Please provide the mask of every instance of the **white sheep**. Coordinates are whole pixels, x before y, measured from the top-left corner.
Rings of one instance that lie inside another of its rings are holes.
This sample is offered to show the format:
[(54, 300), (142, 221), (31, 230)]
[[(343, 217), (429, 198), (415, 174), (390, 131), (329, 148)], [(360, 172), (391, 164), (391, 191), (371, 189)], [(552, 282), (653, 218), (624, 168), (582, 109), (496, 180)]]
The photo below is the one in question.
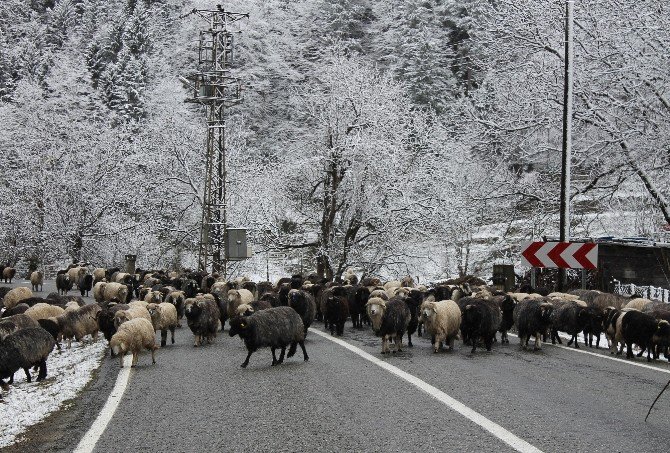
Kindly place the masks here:
[[(96, 282), (93, 288), (93, 295), (94, 299), (97, 303), (101, 303), (105, 301), (104, 295), (104, 291), (106, 286), (108, 283), (104, 281), (98, 281), (100, 282)], [(126, 300), (122, 301), (120, 302), (126, 302), (124, 301)]]
[(26, 287), (18, 287), (12, 289), (5, 295), (3, 300), (4, 306), (8, 309), (12, 308), (19, 304), (22, 300), (27, 299), (33, 297), (33, 293), (31, 289)]
[(628, 302), (624, 308), (625, 309), (632, 309), (641, 311), (644, 307), (652, 302), (651, 300), (643, 298), (636, 298)]
[(121, 284), (112, 282), (104, 285), (103, 292), (103, 297), (105, 302), (110, 302), (114, 301), (120, 303), (125, 303), (127, 299), (128, 293), (128, 286)]
[(174, 305), (170, 303), (158, 303), (160, 304), (150, 303), (147, 307), (155, 331), (161, 330), (161, 347), (166, 346), (167, 340), (167, 331), (170, 330), (171, 334), (171, 344), (175, 343), (174, 335), (178, 322), (177, 311)]
[(397, 280), (392, 280), (394, 281), (389, 281), (384, 284), (383, 287), (386, 292), (388, 297), (390, 298), (394, 296), (393, 292), (395, 288), (398, 288), (402, 286), (401, 282)]
[(98, 319), (98, 315), (102, 308), (97, 304), (89, 304), (76, 310), (68, 311), (55, 318), (63, 338), (68, 341), (67, 348), (70, 349), (71, 347), (72, 338), (79, 342), (87, 335), (91, 335), (95, 341), (99, 330)]
[(106, 269), (104, 268), (95, 268), (92, 273), (94, 280), (94, 284), (101, 282), (106, 280)]
[(440, 349), (443, 342), (449, 344), (450, 351), (454, 349), (454, 340), (458, 337), (461, 321), (461, 311), (457, 303), (451, 300), (445, 300), (437, 302), (428, 302), (421, 305), (421, 318), (424, 324), (426, 331), (434, 338), (433, 343), (434, 352), (437, 353)]
[(36, 321), (42, 319), (47, 319), (53, 317), (57, 317), (65, 313), (64, 309), (58, 306), (45, 303), (38, 303), (26, 310), (25, 314), (29, 316)]
[(35, 271), (31, 273), (30, 278), (31, 283), (33, 292), (34, 291), (42, 291), (43, 289), (44, 276), (42, 272), (40, 271)]
[(155, 332), (150, 321), (143, 318), (137, 318), (124, 323), (118, 327), (117, 331), (112, 337), (110, 341), (110, 346), (113, 352), (120, 357), (120, 366), (123, 367), (123, 358), (127, 352), (132, 352), (133, 356), (131, 367), (133, 367), (137, 364), (140, 352), (144, 348), (151, 351), (152, 357), (152, 363), (155, 364), (155, 350), (159, 348), (155, 343)]
[(118, 329), (119, 326), (128, 321), (139, 318), (143, 318), (151, 322), (151, 317), (147, 309), (143, 307), (136, 306), (132, 307), (132, 306), (127, 310), (121, 310), (117, 311), (114, 315), (114, 326)]
[(244, 304), (250, 304), (253, 300), (253, 294), (249, 291), (245, 289), (232, 289), (228, 291), (227, 298), (227, 312), (228, 318), (232, 318), (236, 316), (238, 306)]
[(148, 302), (144, 301), (136, 300), (128, 303), (129, 307), (133, 307), (144, 308), (146, 309), (148, 305)]

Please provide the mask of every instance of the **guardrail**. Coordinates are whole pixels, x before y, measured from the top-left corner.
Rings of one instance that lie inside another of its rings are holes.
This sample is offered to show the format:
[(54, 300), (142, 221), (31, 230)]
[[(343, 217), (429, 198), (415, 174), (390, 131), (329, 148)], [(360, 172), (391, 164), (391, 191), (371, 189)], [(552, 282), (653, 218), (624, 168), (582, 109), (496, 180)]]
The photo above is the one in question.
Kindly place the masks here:
[(614, 293), (625, 296), (633, 296), (635, 295), (649, 299), (658, 300), (666, 303), (670, 303), (670, 290), (663, 288), (651, 286), (640, 286), (633, 284), (622, 284), (618, 282), (615, 282), (614, 287)]

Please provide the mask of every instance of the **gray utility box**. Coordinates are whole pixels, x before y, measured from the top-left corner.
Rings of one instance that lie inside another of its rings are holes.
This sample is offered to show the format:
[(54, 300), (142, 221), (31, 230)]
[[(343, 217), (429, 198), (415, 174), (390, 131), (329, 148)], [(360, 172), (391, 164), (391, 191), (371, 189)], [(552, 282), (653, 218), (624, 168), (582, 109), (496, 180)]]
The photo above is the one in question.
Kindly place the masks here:
[(129, 254), (125, 255), (125, 272), (130, 274), (134, 274), (136, 269), (136, 265), (137, 255), (136, 255)]
[(515, 281), (514, 266), (512, 265), (493, 265), (493, 286), (500, 290), (505, 291), (509, 291), (514, 288), (516, 283)]
[(225, 259), (231, 261), (237, 261), (246, 259), (252, 256), (251, 246), (250, 248), (247, 244), (247, 230), (242, 228), (227, 228), (225, 236)]

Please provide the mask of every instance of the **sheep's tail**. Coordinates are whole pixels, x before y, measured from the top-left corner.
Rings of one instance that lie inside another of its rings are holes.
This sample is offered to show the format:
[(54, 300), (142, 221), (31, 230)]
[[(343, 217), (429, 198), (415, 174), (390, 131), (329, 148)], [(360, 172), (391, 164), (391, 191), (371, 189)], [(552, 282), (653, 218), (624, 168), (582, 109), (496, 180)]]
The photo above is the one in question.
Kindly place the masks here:
[(288, 358), (292, 357), (295, 353), (297, 348), (297, 342), (292, 342), (289, 349), (287, 356), (287, 358)]
[(648, 417), (650, 414), (653, 407), (660, 397), (664, 392), (670, 385), (670, 381), (668, 381), (668, 382), (665, 386), (661, 391), (654, 401), (650, 407), (646, 417), (645, 418), (645, 422), (646, 422)]

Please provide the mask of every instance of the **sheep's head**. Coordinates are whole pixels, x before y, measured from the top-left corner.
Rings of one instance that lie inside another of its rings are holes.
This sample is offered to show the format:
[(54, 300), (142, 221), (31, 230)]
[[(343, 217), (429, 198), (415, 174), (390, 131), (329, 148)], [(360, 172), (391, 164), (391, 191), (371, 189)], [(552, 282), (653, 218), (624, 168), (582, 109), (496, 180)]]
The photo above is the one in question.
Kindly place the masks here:
[(229, 290), (227, 294), (227, 298), (229, 302), (236, 302), (241, 300), (241, 296), (238, 290), (232, 289), (230, 290)]
[(376, 297), (371, 297), (366, 304), (366, 311), (371, 321), (372, 321), (373, 329), (377, 334), (381, 326), (381, 322), (386, 309), (386, 301), (380, 298)]
[(550, 318), (554, 308), (552, 304), (548, 302), (547, 302), (540, 304), (540, 316), (543, 322), (547, 324), (551, 322)]
[(111, 338), (110, 344), (111, 348), (115, 355), (118, 355), (127, 352), (127, 346), (125, 342), (114, 337)]
[(250, 327), (249, 320), (245, 317), (237, 317), (230, 320), (230, 328), (229, 335), (232, 337), (238, 335), (243, 338), (245, 338), (247, 334)]
[(657, 323), (657, 328), (652, 338), (652, 341), (662, 346), (666, 346), (670, 345), (670, 324), (667, 320), (662, 320)]
[(202, 308), (196, 299), (187, 299), (185, 303), (185, 315), (187, 319), (195, 319), (199, 316), (202, 311)]
[(421, 316), (422, 320), (429, 319), (435, 316), (437, 312), (437, 307), (435, 303), (436, 302), (429, 302), (428, 304), (424, 304), (424, 305), (421, 311)]
[(237, 316), (248, 316), (254, 313), (254, 311), (253, 307), (247, 304), (242, 304), (237, 307), (236, 312)]
[(120, 310), (115, 313), (114, 318), (114, 324), (117, 329), (120, 325), (129, 320), (129, 317), (125, 310)]

